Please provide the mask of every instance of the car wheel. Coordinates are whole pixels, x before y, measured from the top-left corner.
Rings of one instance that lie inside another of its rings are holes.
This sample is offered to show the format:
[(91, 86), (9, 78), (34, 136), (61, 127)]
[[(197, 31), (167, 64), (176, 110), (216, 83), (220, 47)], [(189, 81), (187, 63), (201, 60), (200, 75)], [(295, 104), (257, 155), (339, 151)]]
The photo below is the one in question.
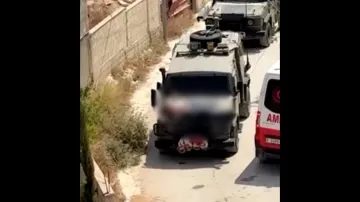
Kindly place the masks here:
[(248, 85), (245, 88), (246, 103), (241, 106), (240, 117), (242, 120), (246, 119), (250, 116), (251, 106), (250, 101), (251, 103), (250, 93), (250, 89)]
[[(238, 152), (239, 146), (239, 138), (238, 131), (236, 130), (234, 130), (234, 140), (235, 138), (234, 147), (233, 146), (232, 150), (228, 150), (226, 156), (229, 157), (233, 156)], [(237, 128), (239, 127), (238, 125)]]
[(260, 163), (269, 163), (269, 159), (266, 157), (265, 153), (258, 149), (256, 149), (256, 153), (255, 155), (259, 160)]
[(262, 47), (266, 47), (265, 48), (270, 46), (272, 38), (272, 27), (270, 23), (267, 23), (265, 31), (265, 35), (261, 38), (259, 42)]

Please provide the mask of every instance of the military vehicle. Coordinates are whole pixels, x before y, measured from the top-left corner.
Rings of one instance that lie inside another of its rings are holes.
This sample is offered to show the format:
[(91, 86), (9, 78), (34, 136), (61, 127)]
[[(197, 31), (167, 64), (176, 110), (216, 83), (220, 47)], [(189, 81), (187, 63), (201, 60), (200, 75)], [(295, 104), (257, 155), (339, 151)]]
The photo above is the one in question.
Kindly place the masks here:
[(223, 32), (214, 29), (198, 31), (186, 36), (173, 48), (171, 63), (168, 70), (160, 68), (163, 83), (157, 82), (157, 89), (151, 89), (151, 103), (153, 108), (157, 109), (157, 123), (153, 125), (153, 132), (156, 137), (155, 146), (162, 153), (176, 151), (183, 153), (194, 150), (215, 150), (227, 156), (237, 153), (241, 121), (250, 116), (250, 76), (246, 73), (251, 67), (247, 56), (247, 62), (241, 39), (243, 34), (234, 32)]
[(279, 28), (280, 12), (278, 0), (213, 0), (211, 3), (207, 4), (197, 17), (198, 21), (204, 20), (208, 30), (214, 25), (214, 16), (219, 17), (220, 19), (220, 25), (219, 29), (225, 31), (239, 31), (247, 33), (243, 40), (258, 40), (261, 47), (266, 47), (270, 46), (275, 30)]

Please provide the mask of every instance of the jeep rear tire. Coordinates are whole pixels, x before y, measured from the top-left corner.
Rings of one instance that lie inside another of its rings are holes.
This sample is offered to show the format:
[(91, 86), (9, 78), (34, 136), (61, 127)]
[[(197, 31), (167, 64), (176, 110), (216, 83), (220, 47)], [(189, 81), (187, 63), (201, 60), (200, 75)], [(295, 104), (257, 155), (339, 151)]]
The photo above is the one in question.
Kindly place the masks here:
[(246, 119), (250, 116), (251, 106), (251, 98), (249, 85), (248, 84), (245, 88), (245, 94), (246, 100), (245, 102), (247, 103), (242, 104), (240, 110), (240, 117), (242, 120)]
[(232, 131), (235, 133), (233, 134), (234, 140), (234, 144), (233, 148), (229, 149), (216, 149), (215, 152), (216, 150), (215, 156), (222, 159), (226, 158), (231, 157), (237, 154), (239, 147), (239, 135), (237, 130)]
[(238, 153), (239, 145), (239, 135), (237, 130), (235, 130), (233, 131), (234, 135), (233, 134), (234, 138), (234, 146), (231, 150), (227, 150), (224, 155), (225, 155), (225, 159), (226, 157), (230, 157), (236, 155), (237, 151)]
[(272, 37), (272, 27), (270, 23), (267, 23), (266, 26), (265, 30), (265, 34), (259, 41), (260, 45), (265, 48), (270, 46), (271, 45)]

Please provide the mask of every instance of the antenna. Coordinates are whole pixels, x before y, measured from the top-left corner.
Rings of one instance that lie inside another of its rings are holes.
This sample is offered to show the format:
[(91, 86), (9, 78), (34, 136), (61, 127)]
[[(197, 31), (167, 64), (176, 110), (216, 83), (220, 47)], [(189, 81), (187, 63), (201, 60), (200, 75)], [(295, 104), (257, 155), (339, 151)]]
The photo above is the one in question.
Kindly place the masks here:
[[(245, 52), (246, 50), (246, 56), (247, 64), (246, 65), (248, 68), (249, 70), (251, 67), (251, 66), (249, 62), (249, 58), (248, 51), (246, 48)], [(245, 18), (247, 21), (247, 1), (245, 1)]]
[(245, 17), (247, 17), (247, 1), (245, 1)]

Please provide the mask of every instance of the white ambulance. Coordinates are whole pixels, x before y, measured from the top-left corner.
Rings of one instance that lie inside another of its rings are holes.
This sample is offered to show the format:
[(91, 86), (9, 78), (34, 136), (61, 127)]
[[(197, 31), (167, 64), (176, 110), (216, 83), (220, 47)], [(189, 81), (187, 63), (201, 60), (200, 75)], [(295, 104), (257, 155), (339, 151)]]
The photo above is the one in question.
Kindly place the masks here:
[(256, 151), (256, 157), (262, 162), (266, 162), (271, 159), (275, 158), (280, 159), (280, 59), (269, 69), (264, 78), (263, 85), (261, 90), (256, 121), (255, 145)]

